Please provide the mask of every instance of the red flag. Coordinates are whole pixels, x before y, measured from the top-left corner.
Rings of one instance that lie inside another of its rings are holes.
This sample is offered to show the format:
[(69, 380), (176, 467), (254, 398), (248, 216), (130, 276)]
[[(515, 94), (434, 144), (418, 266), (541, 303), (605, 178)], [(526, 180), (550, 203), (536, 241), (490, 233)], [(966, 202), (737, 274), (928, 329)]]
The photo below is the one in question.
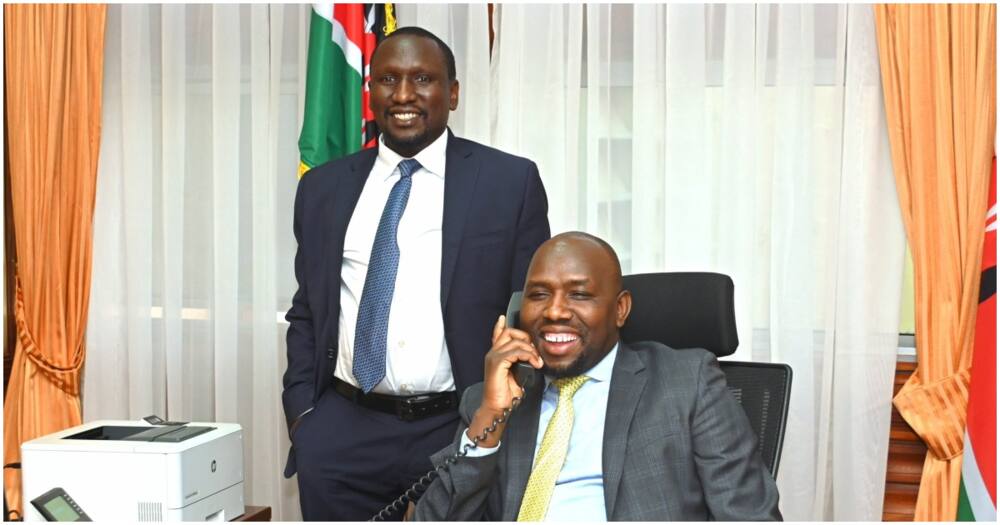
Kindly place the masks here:
[(969, 399), (967, 411), (967, 421), (957, 517), (958, 521), (996, 521), (996, 399), (996, 237), (997, 221), (996, 186), (996, 158), (994, 157), (989, 193), (989, 211), (987, 215), (984, 242), (980, 300), (976, 321), (976, 329), (970, 373)]

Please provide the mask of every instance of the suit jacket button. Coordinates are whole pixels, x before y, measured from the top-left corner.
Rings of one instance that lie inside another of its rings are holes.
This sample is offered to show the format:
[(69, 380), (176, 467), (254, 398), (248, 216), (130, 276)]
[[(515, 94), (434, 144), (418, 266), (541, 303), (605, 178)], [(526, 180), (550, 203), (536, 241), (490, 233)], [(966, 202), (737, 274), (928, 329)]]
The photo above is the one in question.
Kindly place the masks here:
[(328, 348), (328, 352), (327, 353), (328, 359), (334, 359), (335, 354), (335, 350), (332, 348)]

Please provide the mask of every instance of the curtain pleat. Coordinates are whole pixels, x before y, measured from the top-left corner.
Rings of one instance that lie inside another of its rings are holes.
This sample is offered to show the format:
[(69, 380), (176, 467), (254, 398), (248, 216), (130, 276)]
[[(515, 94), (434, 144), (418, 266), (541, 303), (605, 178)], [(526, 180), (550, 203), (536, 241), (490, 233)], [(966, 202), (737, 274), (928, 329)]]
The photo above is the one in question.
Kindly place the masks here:
[(241, 194), (240, 175), (241, 168), (246, 169), (240, 162), (241, 123), (243, 106), (241, 92), (242, 46), (233, 44), (242, 39), (240, 6), (216, 4), (211, 7), (212, 105), (211, 165), (212, 195), (212, 265), (214, 290), (212, 319), (214, 324), (214, 416), (220, 421), (237, 421), (239, 417), (238, 389), (241, 371), (249, 370), (250, 348), (240, 344), (241, 315), (238, 293), (240, 270), (240, 198)]
[[(284, 33), (285, 5), (255, 5), (250, 8), (250, 32), (268, 37), (252, 39), (251, 44), (251, 104), (253, 108), (267, 108), (267, 111), (251, 111), (251, 190), (252, 196), (251, 228), (255, 233), (251, 249), (255, 263), (251, 273), (252, 289), (251, 354), (252, 382), (256, 385), (265, 385), (274, 382), (273, 355), (279, 332), (272, 310), (277, 302), (276, 266), (272, 262), (277, 252), (277, 231), (274, 218), (277, 212), (275, 174), (280, 173), (278, 159), (279, 129), (279, 109), (281, 90), (281, 73)], [(246, 468), (252, 501), (266, 502), (271, 499), (276, 473), (283, 469), (282, 456), (279, 450), (278, 454), (257, 454)], [(267, 436), (262, 442), (280, 443), (286, 428), (278, 410), (261, 411), (254, 417), (249, 432), (256, 436)], [(274, 388), (257, 388), (252, 391), (252, 407), (276, 407), (280, 405), (279, 393)]]

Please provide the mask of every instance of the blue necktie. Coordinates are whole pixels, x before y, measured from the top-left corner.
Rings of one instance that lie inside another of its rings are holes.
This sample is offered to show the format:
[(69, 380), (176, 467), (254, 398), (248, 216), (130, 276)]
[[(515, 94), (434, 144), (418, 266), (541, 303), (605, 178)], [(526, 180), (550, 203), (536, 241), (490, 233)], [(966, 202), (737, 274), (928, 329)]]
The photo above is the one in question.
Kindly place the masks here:
[(382, 213), (373, 245), (359, 307), (356, 327), (353, 364), (353, 373), (364, 392), (369, 393), (385, 376), (387, 335), (389, 314), (394, 292), (399, 256), (397, 237), (398, 225), (406, 207), (412, 183), (411, 175), (421, 167), (418, 161), (410, 158), (400, 162), (398, 166), (400, 178), (392, 188)]

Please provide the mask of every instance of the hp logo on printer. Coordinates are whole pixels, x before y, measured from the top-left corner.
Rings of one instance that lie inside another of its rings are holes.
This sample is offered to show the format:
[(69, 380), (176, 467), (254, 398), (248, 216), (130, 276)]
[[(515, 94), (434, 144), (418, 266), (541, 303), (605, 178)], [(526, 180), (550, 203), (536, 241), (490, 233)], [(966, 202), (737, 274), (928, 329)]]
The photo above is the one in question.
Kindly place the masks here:
[(217, 464), (216, 460), (212, 460), (211, 465), (211, 472), (216, 472), (217, 468)]

